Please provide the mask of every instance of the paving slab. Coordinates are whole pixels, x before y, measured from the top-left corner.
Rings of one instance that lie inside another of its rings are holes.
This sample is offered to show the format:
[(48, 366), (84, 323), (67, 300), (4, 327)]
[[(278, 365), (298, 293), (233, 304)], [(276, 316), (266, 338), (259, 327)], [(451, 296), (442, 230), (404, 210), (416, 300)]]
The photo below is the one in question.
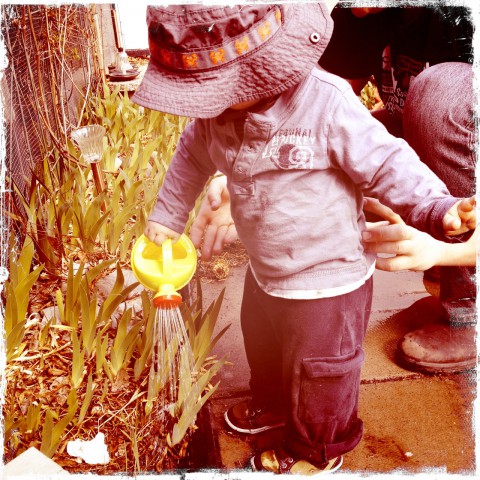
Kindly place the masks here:
[(225, 293), (214, 335), (226, 326), (231, 325), (216, 345), (213, 353), (220, 358), (226, 358), (230, 364), (223, 367), (216, 378), (221, 381), (216, 395), (220, 396), (245, 393), (249, 388), (249, 370), (244, 349), (243, 338), (241, 331), (239, 318), (241, 301), (243, 292), (243, 282), (247, 265), (238, 267), (232, 268), (229, 275), (224, 281), (202, 282), (203, 303), (205, 307), (217, 298), (223, 288), (225, 288)]
[(454, 376), (448, 377), (427, 377), (419, 379), (398, 380), (373, 384), (365, 384), (361, 386), (359, 413), (365, 424), (364, 436), (359, 445), (345, 456), (343, 470), (355, 472), (391, 472), (400, 470), (409, 473), (429, 472), (433, 469), (443, 470), (447, 473), (473, 473), (475, 464), (473, 423), (471, 414), (472, 406), (470, 402), (465, 401), (460, 391), (460, 387)]
[(1, 478), (6, 480), (11, 478), (17, 480), (24, 478), (33, 477), (37, 480), (43, 478), (47, 479), (54, 478), (61, 478), (68, 475), (68, 472), (62, 468), (52, 460), (34, 447), (31, 447), (4, 466), (1, 472)]
[[(428, 296), (423, 285), (421, 272), (398, 272), (392, 273), (376, 271), (374, 275), (374, 294), (372, 306), (372, 313), (365, 343), (365, 349), (367, 357), (363, 372), (364, 378), (388, 378), (392, 376), (416, 375), (397, 366), (393, 361), (397, 341), (414, 326), (420, 325), (425, 318), (433, 318), (428, 305), (419, 312), (413, 310), (399, 317), (394, 315)], [(241, 394), (249, 390), (249, 370), (245, 354), (239, 316), (246, 266), (232, 268), (230, 275), (225, 280), (202, 284), (204, 305), (208, 305), (217, 298), (221, 290), (225, 287), (225, 294), (217, 325), (216, 333), (229, 324), (231, 326), (219, 341), (214, 350), (215, 354), (228, 360), (231, 364), (224, 367), (217, 376), (221, 382), (216, 396)]]
[[(475, 465), (475, 452), (474, 431), (472, 418), (473, 398), (465, 399), (456, 375), (445, 377), (426, 377), (419, 379), (398, 380), (361, 385), (359, 415), (365, 423), (364, 437), (356, 448), (344, 456), (342, 472), (360, 474), (392, 473), (397, 472), (416, 474), (423, 472), (440, 471), (450, 474), (473, 475)], [(230, 430), (224, 421), (223, 415), (225, 410), (245, 397), (215, 398), (212, 403), (214, 429), (217, 433), (221, 466), (227, 470), (248, 469), (251, 456), (256, 452), (273, 447), (283, 434), (281, 429), (254, 435), (243, 435)]]

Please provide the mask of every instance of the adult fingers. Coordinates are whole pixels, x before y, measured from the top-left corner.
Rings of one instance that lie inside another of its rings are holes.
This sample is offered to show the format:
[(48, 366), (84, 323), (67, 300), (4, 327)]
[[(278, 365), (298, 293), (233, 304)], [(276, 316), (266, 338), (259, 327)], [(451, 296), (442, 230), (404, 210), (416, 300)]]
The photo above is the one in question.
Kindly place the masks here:
[(401, 256), (391, 257), (387, 258), (377, 257), (376, 262), (376, 268), (380, 270), (391, 272), (407, 270), (412, 267), (409, 264), (408, 258)]
[(395, 223), (404, 224), (402, 218), (390, 208), (380, 202), (376, 199), (369, 197), (364, 197), (364, 210), (377, 215), (383, 218), (391, 223)]
[(228, 226), (227, 225), (223, 225), (219, 227), (218, 228), (216, 234), (215, 239), (212, 250), (212, 255), (217, 255), (221, 253), (226, 242), (225, 243), (225, 238), (227, 234), (228, 230)]
[(398, 255), (409, 254), (411, 247), (409, 241), (398, 241), (390, 242), (380, 242), (370, 243), (365, 246), (365, 250), (370, 253), (391, 254)]
[(404, 224), (393, 224), (391, 225), (375, 226), (366, 231), (362, 232), (362, 237), (364, 241), (369, 243), (382, 242), (395, 242), (412, 239), (412, 231), (409, 227)]
[(238, 236), (235, 225), (234, 224), (230, 224), (228, 227), (228, 229), (224, 240), (225, 244), (229, 244), (237, 240), (238, 238)]
[(202, 252), (202, 259), (207, 261), (211, 260), (212, 256), (221, 254), (225, 245), (229, 244), (238, 239), (237, 233), (234, 224), (229, 225), (222, 225), (218, 227), (211, 225), (207, 227), (203, 241)]
[(226, 186), (226, 178), (222, 176), (220, 177), (214, 178), (211, 182), (207, 191), (207, 200), (210, 206), (213, 211), (217, 210), (222, 204), (222, 195)]
[(201, 252), (202, 256), (202, 260), (208, 261), (211, 259), (216, 239), (217, 231), (217, 227), (211, 224), (209, 224), (204, 232), (202, 248)]
[(200, 248), (202, 241), (207, 222), (205, 216), (197, 216), (191, 226), (189, 234), (191, 240), (195, 247), (196, 248)]

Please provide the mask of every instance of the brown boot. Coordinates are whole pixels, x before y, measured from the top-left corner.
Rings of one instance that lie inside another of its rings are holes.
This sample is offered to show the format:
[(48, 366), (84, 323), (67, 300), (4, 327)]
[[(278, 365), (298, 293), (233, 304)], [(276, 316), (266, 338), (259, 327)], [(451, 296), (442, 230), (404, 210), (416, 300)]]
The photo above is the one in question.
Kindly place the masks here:
[(399, 361), (407, 368), (417, 371), (431, 373), (445, 373), (458, 372), (475, 368), (477, 363), (477, 352), (475, 338), (475, 326), (470, 324), (461, 327), (438, 323), (429, 325), (406, 334), (400, 342), (398, 351)]

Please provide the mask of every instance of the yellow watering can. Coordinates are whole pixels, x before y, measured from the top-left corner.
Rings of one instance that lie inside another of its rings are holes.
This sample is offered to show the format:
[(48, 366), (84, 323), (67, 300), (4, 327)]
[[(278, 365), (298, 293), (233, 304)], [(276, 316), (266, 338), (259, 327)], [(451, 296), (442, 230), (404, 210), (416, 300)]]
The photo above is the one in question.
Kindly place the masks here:
[(171, 239), (166, 240), (160, 247), (152, 242), (144, 235), (140, 236), (133, 247), (131, 255), (131, 264), (133, 272), (138, 281), (145, 287), (156, 292), (152, 303), (158, 308), (166, 308), (178, 305), (182, 302), (182, 298), (178, 291), (190, 281), (196, 269), (197, 261), (197, 256), (195, 248), (188, 236), (182, 234), (179, 240), (173, 244)]

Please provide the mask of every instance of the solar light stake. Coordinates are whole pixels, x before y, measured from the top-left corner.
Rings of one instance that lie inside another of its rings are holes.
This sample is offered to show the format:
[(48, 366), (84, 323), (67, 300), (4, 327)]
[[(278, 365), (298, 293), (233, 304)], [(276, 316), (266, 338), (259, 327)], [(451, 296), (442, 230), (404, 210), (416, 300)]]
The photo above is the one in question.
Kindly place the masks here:
[(71, 136), (72, 140), (77, 144), (85, 161), (90, 164), (96, 189), (98, 194), (105, 190), (106, 186), (102, 169), (100, 167), (100, 162), (103, 156), (103, 138), (105, 134), (105, 127), (98, 125), (89, 125), (72, 131)]

